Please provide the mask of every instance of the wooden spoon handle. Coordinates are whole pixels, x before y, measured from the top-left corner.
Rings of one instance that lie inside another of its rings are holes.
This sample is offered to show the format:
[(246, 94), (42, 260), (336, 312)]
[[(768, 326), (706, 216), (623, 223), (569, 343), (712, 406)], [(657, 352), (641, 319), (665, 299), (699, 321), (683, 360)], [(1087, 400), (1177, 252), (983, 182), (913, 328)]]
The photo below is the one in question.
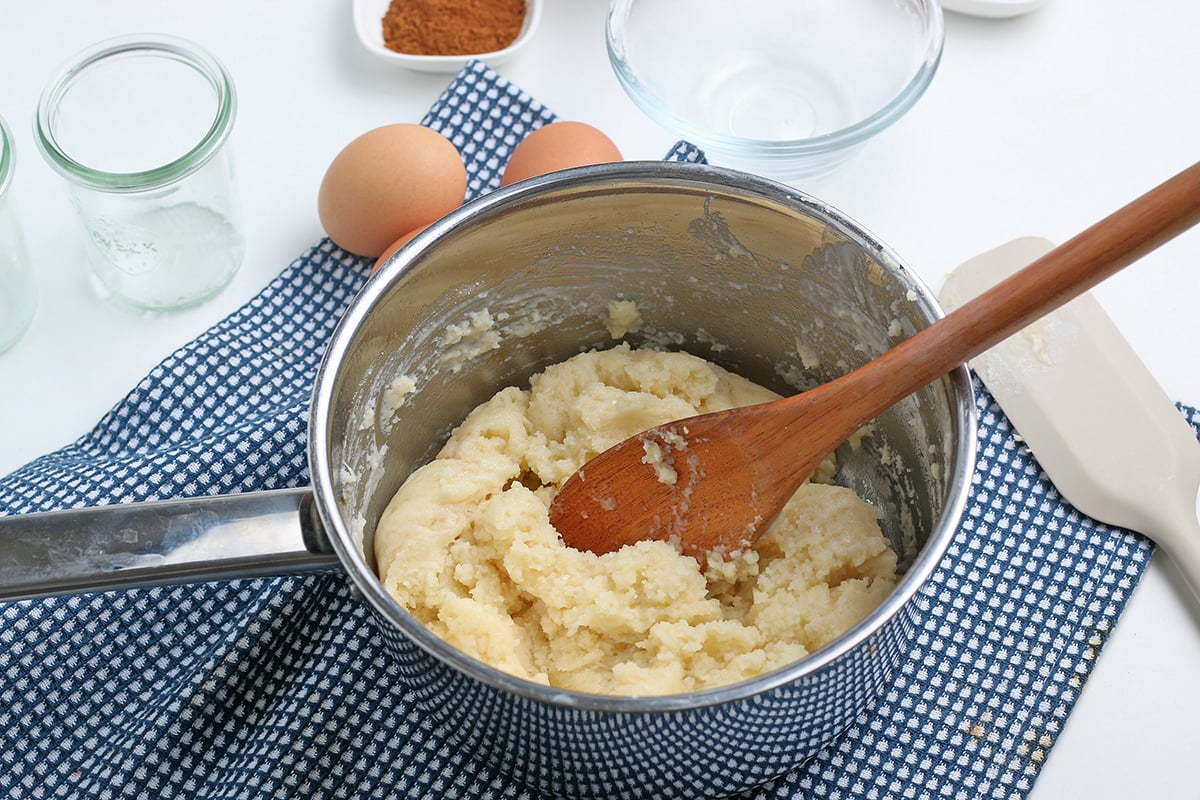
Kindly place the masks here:
[(880, 357), (845, 376), (844, 392), (849, 399), (842, 412), (853, 408), (861, 426), (903, 398), (988, 349), (1097, 284), (1200, 221), (1200, 163), (1197, 163), (1115, 212), (952, 313), (890, 349)]

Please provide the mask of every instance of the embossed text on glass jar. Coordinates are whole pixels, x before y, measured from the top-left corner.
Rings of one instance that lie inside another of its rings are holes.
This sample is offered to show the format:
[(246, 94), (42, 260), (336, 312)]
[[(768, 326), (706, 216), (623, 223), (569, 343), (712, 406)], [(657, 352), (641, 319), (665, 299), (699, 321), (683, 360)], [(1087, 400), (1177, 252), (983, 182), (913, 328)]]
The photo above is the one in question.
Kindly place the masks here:
[(36, 120), (36, 141), (50, 165), (67, 179), (70, 196), (83, 227), (88, 258), (101, 291), (122, 305), (154, 311), (181, 309), (210, 299), (228, 284), (240, 266), (245, 249), (228, 140), (236, 115), (236, 94), (230, 74), (209, 52), (185, 40), (168, 36), (136, 36), (105, 41), (76, 56), (47, 87), (40, 100)]

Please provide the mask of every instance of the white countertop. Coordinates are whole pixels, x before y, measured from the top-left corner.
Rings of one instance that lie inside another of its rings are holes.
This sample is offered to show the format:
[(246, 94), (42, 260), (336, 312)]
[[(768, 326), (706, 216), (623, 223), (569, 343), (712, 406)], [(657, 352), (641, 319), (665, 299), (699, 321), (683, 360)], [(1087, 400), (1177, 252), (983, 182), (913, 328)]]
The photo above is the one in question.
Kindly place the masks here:
[[(361, 49), (353, 31), (349, 0), (215, 0), (186, 4), (136, 0), (29, 2), (5, 0), (0, 12), (0, 111), (15, 132), (18, 162), (14, 193), (37, 277), (40, 305), (25, 339), (0, 357), (0, 475), (73, 440), (88, 429), (161, 359), (248, 300), (293, 259), (323, 236), (316, 214), (316, 191), (328, 162), (348, 140), (382, 123), (418, 122), (450, 77), (412, 72), (379, 61)], [(868, 146), (859, 159), (814, 192), (857, 220), (896, 250), (937, 291), (945, 274), (970, 256), (1023, 234), (1063, 241), (1200, 157), (1199, 5), (1172, 0), (1053, 0), (1027, 17), (986, 21), (947, 13), (945, 52), (939, 73), (912, 112)], [(227, 64), (237, 84), (240, 108), (233, 139), (249, 242), (244, 266), (229, 288), (204, 306), (174, 316), (140, 317), (97, 300), (86, 278), (82, 246), (61, 180), (43, 163), (33, 144), (31, 122), (40, 89), (67, 57), (101, 38), (142, 31), (174, 33), (205, 45)], [(1200, 789), (1188, 763), (1200, 745), (1200, 612), (1185, 601), (1170, 564), (1156, 554), (1035, 786), (1033, 798), (1196, 797)], [(628, 158), (661, 158), (675, 141), (628, 102), (607, 64), (603, 38), (604, 0), (548, 0), (539, 32), (527, 50), (495, 68), (565, 118), (587, 121), (607, 131)], [(1186, 234), (1099, 287), (1094, 292), (1173, 399), (1200, 406), (1200, 229)]]

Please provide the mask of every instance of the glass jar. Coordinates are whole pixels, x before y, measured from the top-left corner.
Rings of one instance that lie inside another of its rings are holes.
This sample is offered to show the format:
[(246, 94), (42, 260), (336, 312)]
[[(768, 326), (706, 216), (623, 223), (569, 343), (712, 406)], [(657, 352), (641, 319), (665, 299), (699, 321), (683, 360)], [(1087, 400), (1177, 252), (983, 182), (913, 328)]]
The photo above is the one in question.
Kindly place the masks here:
[(0, 117), (0, 353), (8, 349), (20, 339), (30, 324), (36, 305), (36, 290), (21, 228), (17, 219), (12, 194), (12, 186), (15, 167), (15, 154), (12, 136), (4, 120)]
[(193, 43), (172, 36), (134, 36), (104, 41), (76, 56), (45, 89), (39, 101), (35, 129), (37, 142), (48, 163), (66, 179), (70, 197), (82, 224), (89, 261), (103, 293), (122, 304), (153, 312), (190, 307), (214, 296), (228, 284), (242, 263), (245, 247), (228, 140), (236, 115), (236, 94), (230, 74), (216, 58)]

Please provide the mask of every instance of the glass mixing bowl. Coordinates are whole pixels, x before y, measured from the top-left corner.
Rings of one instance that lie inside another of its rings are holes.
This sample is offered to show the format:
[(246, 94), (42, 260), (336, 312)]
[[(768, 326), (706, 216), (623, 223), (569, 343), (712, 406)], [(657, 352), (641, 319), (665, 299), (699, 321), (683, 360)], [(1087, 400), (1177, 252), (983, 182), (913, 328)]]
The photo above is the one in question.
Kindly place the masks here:
[(612, 0), (606, 28), (609, 57), (619, 81), (636, 104), (662, 127), (702, 148), (712, 163), (798, 184), (828, 174), (868, 140), (903, 116), (923, 94), (938, 68), (945, 32), (940, 4), (934, 0), (752, 0), (737, 4), (719, 0)]

